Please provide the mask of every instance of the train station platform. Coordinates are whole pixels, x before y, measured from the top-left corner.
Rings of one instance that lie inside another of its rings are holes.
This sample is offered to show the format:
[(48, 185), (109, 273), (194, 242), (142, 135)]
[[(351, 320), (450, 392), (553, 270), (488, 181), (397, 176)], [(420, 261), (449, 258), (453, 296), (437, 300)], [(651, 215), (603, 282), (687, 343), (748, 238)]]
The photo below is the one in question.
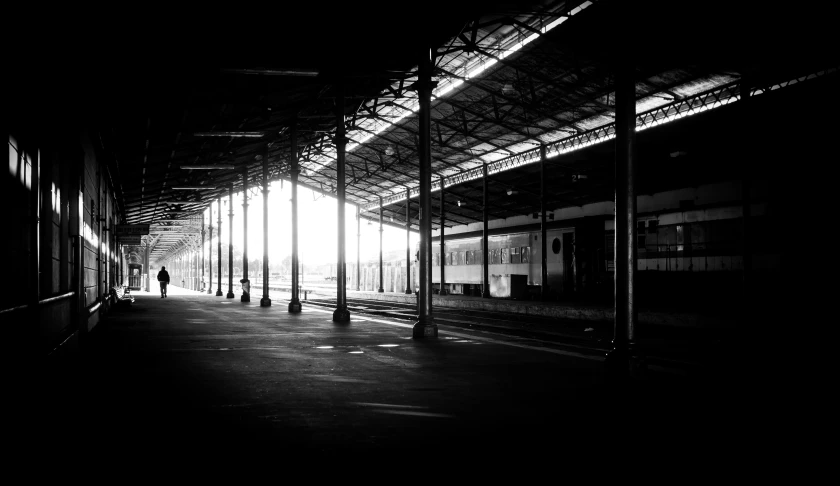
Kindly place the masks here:
[[(50, 435), (77, 437), (98, 446), (97, 454), (136, 454), (140, 457), (159, 457), (177, 450), (210, 456), (283, 451), (289, 456), (339, 452), (345, 457), (365, 456), (372, 460), (401, 456), (405, 462), (424, 454), (456, 461), (477, 457), (510, 460), (571, 453), (599, 454), (606, 441), (634, 443), (643, 438), (649, 454), (679, 449), (681, 455), (714, 441), (720, 454), (722, 434), (729, 434), (733, 419), (743, 420), (748, 402), (739, 400), (744, 387), (713, 376), (693, 379), (652, 373), (618, 388), (604, 380), (603, 357), (577, 353), (552, 344), (509, 336), (470, 333), (441, 326), (439, 339), (413, 340), (409, 323), (354, 315), (349, 324), (333, 324), (330, 310), (304, 305), (302, 314), (288, 314), (286, 299), (276, 298), (270, 307), (260, 307), (258, 298), (246, 303), (171, 286), (166, 300), (154, 292), (135, 291), (135, 304), (114, 307), (84, 341), (79, 356), (57, 358), (41, 376), (33, 376), (27, 439)], [(51, 413), (58, 401), (71, 406), (66, 415)], [(751, 424), (744, 420), (738, 430), (747, 431)]]

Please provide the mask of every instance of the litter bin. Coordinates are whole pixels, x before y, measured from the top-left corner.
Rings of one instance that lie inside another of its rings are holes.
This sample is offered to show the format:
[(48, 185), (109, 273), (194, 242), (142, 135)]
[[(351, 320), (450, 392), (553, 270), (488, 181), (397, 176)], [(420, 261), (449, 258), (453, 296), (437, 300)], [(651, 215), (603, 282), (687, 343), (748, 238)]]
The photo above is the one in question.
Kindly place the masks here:
[(501, 275), (490, 275), (490, 296), (496, 298), (519, 299), (525, 297), (527, 290), (527, 275), (519, 274), (505, 274)]

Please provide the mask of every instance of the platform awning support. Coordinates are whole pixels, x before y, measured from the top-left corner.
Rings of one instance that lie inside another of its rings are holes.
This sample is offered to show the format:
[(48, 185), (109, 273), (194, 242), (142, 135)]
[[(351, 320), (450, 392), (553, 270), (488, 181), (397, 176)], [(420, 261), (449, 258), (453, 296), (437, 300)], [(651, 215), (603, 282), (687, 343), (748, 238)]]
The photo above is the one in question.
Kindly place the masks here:
[(406, 285), (405, 290), (405, 294), (412, 294), (411, 285), (411, 274), (410, 269), (411, 265), (410, 230), (410, 207), (411, 203), (410, 194), (410, 189), (406, 189), (406, 215), (405, 219), (406, 231), (406, 275), (405, 279)]
[(207, 289), (207, 294), (212, 294), (213, 280), (212, 261), (213, 263), (212, 248), (213, 230), (214, 228), (212, 224), (213, 220), (212, 219), (213, 215), (212, 206), (212, 202), (209, 206), (208, 215), (209, 229), (208, 252), (208, 257), (207, 261), (209, 270), (209, 275)]
[(379, 196), (379, 265), (379, 286), (377, 292), (384, 292), (384, 279), (383, 256), (383, 211), (382, 198), (383, 197)]
[(263, 260), (262, 264), (263, 282), (263, 295), (260, 301), (260, 307), (267, 307), (271, 306), (271, 301), (269, 295), (269, 268), (268, 245), (268, 212), (269, 207), (268, 200), (269, 191), (268, 186), (269, 173), (268, 166), (268, 144), (263, 145), (262, 161), (263, 185), (262, 189), (263, 197)]
[(443, 178), (441, 178), (440, 191), (440, 250), (440, 256), (439, 260), (440, 270), (440, 284), (439, 295), (445, 295), (448, 293), (445, 289), (445, 213), (445, 191)]
[(300, 172), (297, 149), (297, 132), (296, 127), (293, 123), (290, 133), (290, 170), (291, 186), (292, 252), (292, 290), (290, 302), (288, 308), (288, 312), (293, 313), (297, 313), (301, 312), (301, 303), (299, 299), (299, 266), (298, 243), (298, 199), (297, 195), (298, 177)]
[(549, 295), (547, 268), (547, 248), (546, 213), (545, 190), (545, 174), (546, 152), (546, 147), (543, 143), (540, 147), (540, 211), (541, 215), (540, 224), (540, 231), (541, 267), (541, 283), (540, 292), (542, 300), (547, 300)]
[(431, 199), (431, 145), (430, 123), (431, 95), (434, 85), (431, 79), (432, 67), (431, 50), (427, 46), (421, 53), (418, 70), (418, 79), (416, 83), (419, 105), (419, 145), (418, 149), (419, 161), (419, 187), (420, 209), (419, 226), (420, 240), (419, 263), (418, 267), (419, 275), (419, 287), (418, 320), (414, 325), (412, 334), (414, 339), (434, 337), (438, 337), (438, 328), (433, 319), (432, 310), (431, 236), (432, 222)]
[(636, 109), (634, 71), (632, 64), (623, 59), (616, 72), (615, 106), (616, 122), (615, 162), (615, 184), (616, 188), (615, 205), (615, 316), (613, 348), (607, 355), (605, 364), (610, 375), (615, 378), (627, 378), (630, 374), (631, 359), (635, 351), (635, 328), (637, 320), (637, 309), (635, 305), (635, 272), (637, 264), (636, 188), (635, 183), (636, 162), (635, 157), (635, 127)]
[(229, 210), (229, 245), (228, 252), (229, 256), (228, 261), (229, 270), (228, 275), (228, 291), (225, 298), (234, 298), (235, 296), (233, 292), (233, 259), (232, 238), (233, 214), (233, 186), (229, 184), (229, 198), (228, 202)]
[(335, 143), (337, 155), (336, 163), (337, 175), (336, 185), (338, 230), (338, 251), (336, 275), (337, 290), (336, 299), (336, 309), (333, 314), (333, 322), (345, 323), (350, 321), (350, 314), (347, 308), (346, 291), (345, 237), (346, 169), (345, 163), (346, 159), (346, 150), (347, 140), (344, 119), (344, 87), (340, 83), (337, 87), (338, 91), (335, 104), (336, 128)]
[(488, 243), (489, 230), (488, 217), (488, 192), (487, 188), (488, 180), (488, 174), (487, 163), (485, 162), (482, 167), (482, 178), (483, 196), (482, 219), (483, 223), (482, 242), (482, 264), (483, 272), (482, 297), (487, 298), (491, 297), (489, 289), (489, 269), (490, 255)]
[(222, 288), (222, 245), (221, 241), (222, 233), (222, 211), (221, 196), (217, 198), (217, 226), (218, 230), (217, 241), (217, 248), (218, 262), (217, 267), (218, 271), (217, 284), (217, 290), (215, 295), (220, 297), (223, 295)]
[(356, 291), (361, 291), (360, 282), (360, 240), (361, 231), (360, 216), (360, 206), (357, 205), (356, 208), (357, 233), (357, 250), (356, 273)]

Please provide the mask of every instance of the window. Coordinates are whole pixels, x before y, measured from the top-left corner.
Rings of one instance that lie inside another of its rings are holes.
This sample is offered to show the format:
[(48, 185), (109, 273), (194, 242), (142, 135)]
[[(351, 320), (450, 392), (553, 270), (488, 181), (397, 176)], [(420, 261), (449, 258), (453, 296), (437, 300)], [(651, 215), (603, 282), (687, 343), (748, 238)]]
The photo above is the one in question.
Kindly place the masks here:
[(519, 251), (519, 247), (513, 247), (511, 248), (510, 249), (510, 263), (513, 264), (517, 264), (521, 263), (521, 256)]
[(501, 264), (505, 264), (509, 263), (509, 250), (508, 248), (504, 248), (500, 250), (501, 256)]
[(477, 250), (473, 253), (475, 253), (474, 258), (475, 263), (478, 264), (483, 264), (483, 255), (482, 250)]
[(499, 250), (497, 249), (494, 249), (490, 250), (490, 264), (498, 264), (500, 263), (499, 254)]
[(466, 265), (471, 265), (474, 263), (474, 259), (473, 254), (474, 256), (474, 251), (466, 251), (465, 255), (466, 259)]
[(452, 252), (451, 255), (451, 264), (452, 266), (456, 266), (459, 264), (459, 260), (458, 256), (459, 252)]
[(525, 246), (527, 247), (521, 247), (521, 262), (524, 263), (530, 263), (530, 247)]
[(559, 238), (555, 238), (552, 242), (552, 252), (555, 254), (559, 254), (561, 249), (561, 243)]
[(445, 261), (445, 265), (450, 266), (448, 265), (452, 265), (452, 254), (451, 252), (447, 252), (446, 254)]

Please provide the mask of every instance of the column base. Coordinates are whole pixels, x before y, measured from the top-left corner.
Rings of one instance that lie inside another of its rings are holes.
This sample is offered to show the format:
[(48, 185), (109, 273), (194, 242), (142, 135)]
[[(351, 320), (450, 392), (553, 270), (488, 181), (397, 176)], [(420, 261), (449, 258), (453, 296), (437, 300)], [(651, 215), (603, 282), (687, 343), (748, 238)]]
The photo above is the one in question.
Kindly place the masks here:
[(434, 338), (438, 338), (438, 326), (433, 320), (429, 319), (428, 320), (416, 322), (413, 326), (412, 333), (412, 339)]
[(242, 296), (241, 297), (241, 302), (250, 302), (250, 295), (249, 293), (243, 292)]
[(407, 295), (409, 295), (413, 293), (413, 291), (409, 288), (407, 288), (404, 293)]
[(218, 291), (214, 294), (217, 296), (223, 296), (223, 294), (221, 290), (216, 290)]
[(444, 289), (442, 289), (441, 291), (440, 289), (439, 295), (443, 296), (448, 295), (449, 295), (449, 291)]
[(384, 288), (380, 288), (376, 291), (379, 293), (384, 293)]
[(271, 301), (269, 298), (265, 297), (263, 297), (260, 301), (260, 306), (263, 307), (270, 307), (271, 305)]
[(486, 298), (492, 298), (489, 291), (488, 291), (481, 293), (481, 297)]
[(300, 299), (295, 298), (290, 301), (290, 302), (288, 306), (288, 312), (291, 313), (300, 313), (302, 309), (302, 306), (299, 300)]
[(234, 293), (229, 291), (226, 295), (226, 298), (233, 298), (235, 297)]
[(345, 307), (337, 308), (334, 312), (333, 317), (333, 321), (342, 323), (350, 321), (350, 311)]

